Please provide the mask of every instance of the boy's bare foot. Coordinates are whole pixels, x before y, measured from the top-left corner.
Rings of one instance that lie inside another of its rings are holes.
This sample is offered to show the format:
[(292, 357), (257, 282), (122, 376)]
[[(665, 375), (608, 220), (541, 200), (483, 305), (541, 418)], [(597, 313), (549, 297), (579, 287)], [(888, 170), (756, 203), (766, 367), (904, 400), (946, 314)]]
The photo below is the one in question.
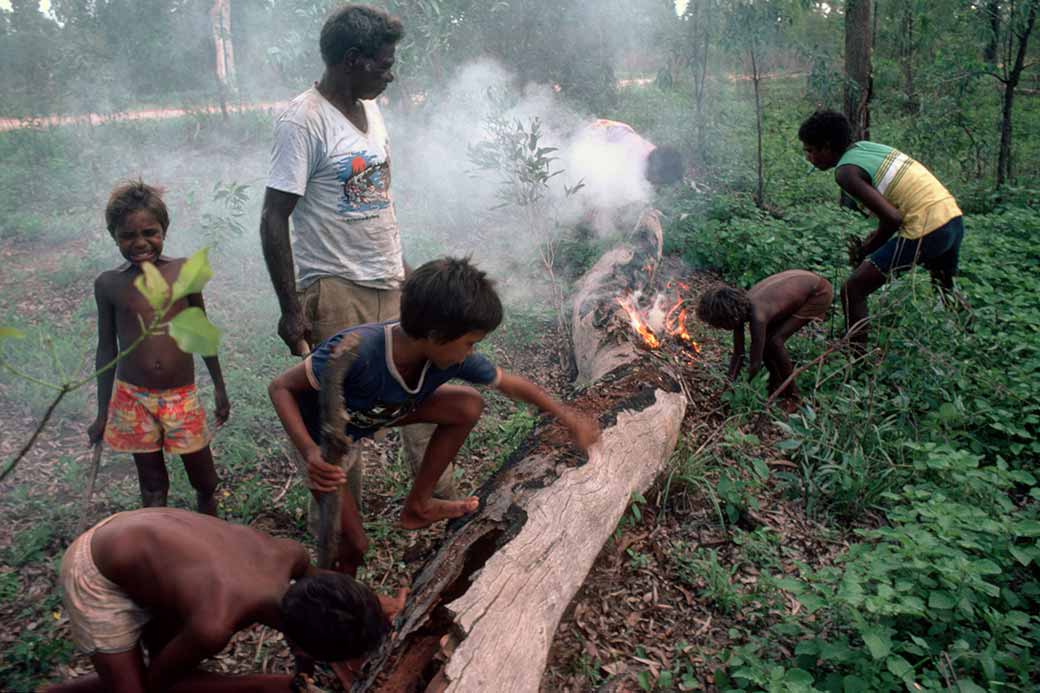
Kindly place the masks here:
[(459, 500), (449, 501), (431, 498), (423, 506), (411, 505), (406, 505), (400, 516), (400, 526), (405, 529), (419, 529), (427, 527), (440, 520), (457, 518), (476, 511), (479, 507), (479, 499), (473, 496)]

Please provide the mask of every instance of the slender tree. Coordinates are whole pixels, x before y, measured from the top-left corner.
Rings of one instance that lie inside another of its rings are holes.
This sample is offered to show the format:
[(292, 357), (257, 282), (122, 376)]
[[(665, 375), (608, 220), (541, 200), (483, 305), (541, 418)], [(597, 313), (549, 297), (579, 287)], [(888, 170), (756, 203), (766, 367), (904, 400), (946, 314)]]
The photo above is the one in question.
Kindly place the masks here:
[(869, 139), (870, 116), (869, 105), (872, 94), (872, 64), (871, 59), (873, 39), (873, 13), (872, 0), (847, 0), (845, 10), (845, 69), (846, 79), (844, 101), (845, 113), (853, 127), (854, 139)]
[(991, 72), (1003, 85), (1001, 131), (996, 178), (996, 184), (998, 188), (1002, 186), (1012, 178), (1012, 126), (1015, 91), (1027, 66), (1025, 60), (1030, 36), (1036, 22), (1040, 0), (1029, 0), (1017, 8), (1011, 0), (1006, 24), (1007, 30), (1003, 46), (1003, 55), (999, 70)]

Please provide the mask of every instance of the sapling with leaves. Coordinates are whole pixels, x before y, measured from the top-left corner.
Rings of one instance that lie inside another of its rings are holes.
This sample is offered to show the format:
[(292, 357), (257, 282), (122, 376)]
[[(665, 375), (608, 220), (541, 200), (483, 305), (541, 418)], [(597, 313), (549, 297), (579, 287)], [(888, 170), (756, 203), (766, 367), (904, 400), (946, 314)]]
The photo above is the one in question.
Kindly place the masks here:
[[(500, 183), (497, 195), (500, 202), (494, 209), (515, 211), (521, 214), (520, 222), (535, 238), (540, 259), (550, 287), (560, 334), (569, 334), (566, 311), (564, 307), (564, 286), (556, 274), (557, 264), (556, 258), (561, 238), (558, 200), (550, 189), (550, 180), (564, 173), (564, 169), (556, 167), (555, 147), (545, 146), (539, 118), (535, 117), (525, 121), (505, 117), (508, 104), (504, 97), (490, 93), (498, 111), (485, 120), (486, 139), (469, 147), (468, 155), (471, 162), (479, 171), (494, 171), (500, 175)], [(569, 364), (573, 356), (566, 341), (560, 341), (560, 361)], [(563, 185), (564, 196), (569, 197), (584, 188), (584, 182), (580, 181), (573, 186)]]

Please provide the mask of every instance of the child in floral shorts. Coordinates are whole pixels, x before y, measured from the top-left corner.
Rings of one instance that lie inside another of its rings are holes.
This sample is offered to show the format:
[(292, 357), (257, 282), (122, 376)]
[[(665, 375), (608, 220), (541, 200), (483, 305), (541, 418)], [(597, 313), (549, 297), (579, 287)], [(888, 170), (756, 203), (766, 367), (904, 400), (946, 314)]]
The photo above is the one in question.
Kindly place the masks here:
[[(195, 388), (193, 355), (182, 352), (170, 336), (165, 334), (148, 336), (113, 368), (98, 374), (98, 416), (87, 432), (92, 443), (97, 444), (103, 438), (112, 450), (132, 453), (137, 467), (143, 506), (166, 506), (169, 483), (163, 451), (181, 456), (192, 485), (196, 491), (199, 511), (216, 516), (215, 492), (218, 480), (209, 446), (210, 434)], [(146, 262), (154, 266), (170, 285), (174, 282), (185, 259), (169, 258), (161, 254), (169, 221), (168, 211), (158, 190), (141, 182), (131, 182), (113, 190), (105, 214), (109, 231), (127, 262), (117, 269), (104, 272), (95, 281), (99, 339), (95, 365), (99, 371), (141, 336), (141, 325), (151, 323), (155, 311), (134, 284)], [(228, 419), (229, 404), (218, 358), (214, 356), (203, 358), (214, 383), (218, 426)], [(205, 307), (201, 292), (178, 300), (164, 317), (167, 321), (189, 306)]]

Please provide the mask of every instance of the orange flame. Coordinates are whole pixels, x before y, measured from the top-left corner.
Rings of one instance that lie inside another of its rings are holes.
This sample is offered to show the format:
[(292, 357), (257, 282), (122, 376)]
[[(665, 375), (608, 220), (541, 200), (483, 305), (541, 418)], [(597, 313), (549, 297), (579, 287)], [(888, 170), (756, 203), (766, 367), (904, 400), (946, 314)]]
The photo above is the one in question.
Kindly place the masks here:
[(675, 337), (698, 353), (700, 352), (700, 347), (698, 343), (693, 340), (686, 329), (686, 324), (687, 310), (684, 305), (685, 299), (679, 298), (675, 304), (668, 311), (665, 318), (665, 331), (671, 336)]
[(616, 299), (617, 303), (620, 305), (627, 315), (631, 326), (640, 336), (646, 346), (652, 349), (656, 349), (661, 346), (661, 342), (647, 323), (631, 296), (624, 296)]

